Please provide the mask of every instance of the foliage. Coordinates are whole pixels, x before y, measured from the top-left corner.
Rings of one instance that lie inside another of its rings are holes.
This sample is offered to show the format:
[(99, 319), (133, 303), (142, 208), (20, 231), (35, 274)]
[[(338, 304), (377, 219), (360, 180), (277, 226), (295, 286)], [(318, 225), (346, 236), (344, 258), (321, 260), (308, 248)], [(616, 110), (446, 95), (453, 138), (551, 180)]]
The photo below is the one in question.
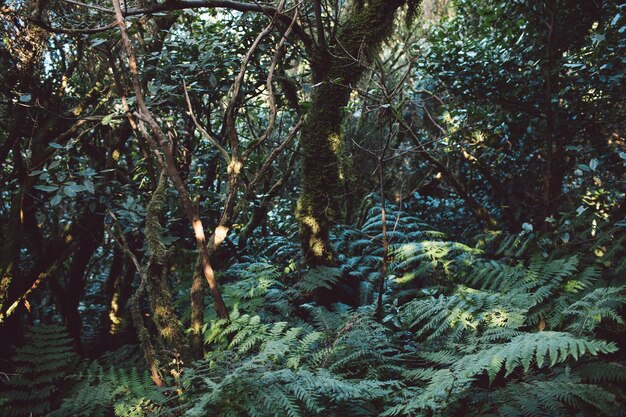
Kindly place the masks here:
[(30, 328), (27, 334), (24, 346), (16, 349), (15, 353), (11, 360), (16, 367), (15, 373), (3, 387), (3, 398), (7, 401), (1, 415), (12, 416), (32, 415), (37, 416), (108, 416), (112, 412), (119, 417), (140, 417), (153, 414), (166, 399), (161, 390), (154, 386), (147, 373), (133, 368), (124, 368), (110, 365), (105, 368), (98, 360), (78, 362), (78, 356), (73, 352), (72, 341), (62, 326), (49, 325)]
[(6, 401), (0, 414), (4, 416), (20, 416), (24, 415), (45, 416), (58, 405), (59, 398), (63, 390), (61, 389), (63, 381), (74, 369), (79, 358), (73, 351), (72, 340), (61, 326), (50, 325), (33, 327), (29, 329), (25, 336), (25, 345), (16, 349), (11, 361), (14, 366), (15, 371), (2, 386), (2, 396)]
[(142, 417), (155, 414), (166, 401), (166, 397), (161, 389), (154, 386), (147, 372), (140, 371), (135, 368), (125, 368), (111, 367), (106, 369), (97, 361), (84, 364), (76, 370), (76, 374), (71, 376), (70, 380), (73, 384), (58, 409), (48, 415), (51, 417), (56, 416), (109, 416), (113, 410), (115, 417)]
[[(560, 415), (616, 415), (626, 399), (621, 388), (623, 360), (609, 360), (618, 350), (617, 344), (597, 338), (597, 330), (607, 323), (623, 324), (619, 309), (626, 301), (623, 287), (595, 287), (602, 274), (598, 267), (585, 265), (577, 256), (545, 258), (528, 253), (527, 257), (494, 259), (485, 256), (484, 250), (452, 242), (424, 227), (422, 234), (412, 222), (414, 239), (438, 236), (444, 240), (398, 243), (391, 270), (414, 274), (415, 280), (398, 279), (386, 297), (388, 315), (383, 326), (370, 318), (375, 304), (365, 303), (357, 311), (337, 303), (332, 311), (312, 303), (296, 296), (301, 281), (308, 292), (326, 286), (333, 270), (313, 269), (292, 289), (284, 289), (284, 280), (290, 280), (289, 268), (260, 264), (232, 270), (240, 279), (227, 287), (246, 295), (237, 299), (237, 309), (251, 313), (233, 315), (232, 322), (219, 322), (206, 332), (206, 340), (213, 350), (187, 374), (191, 408), (186, 415), (202, 415), (204, 409), (219, 410), (220, 415), (317, 415), (322, 412), (338, 415), (445, 415)], [(354, 246), (354, 260), (348, 257), (345, 265), (358, 265), (369, 250), (378, 251), (374, 238), (367, 247), (363, 241)], [(363, 236), (379, 214), (375, 209), (361, 231), (348, 232), (346, 236)], [(433, 248), (449, 248), (433, 258)], [(497, 252), (510, 245), (506, 237)], [(398, 227), (398, 236), (408, 234), (403, 227)], [(355, 275), (359, 280), (367, 280), (367, 275)], [(428, 276), (445, 276), (443, 281)], [(429, 281), (436, 285), (424, 287)]]
[[(531, 2), (498, 0), (369, 0), (209, 2), (200, 10), (194, 2), (121, 2), (137, 66), (131, 62), (107, 3), (5, 1), (0, 8), (0, 182), (0, 336), (0, 416), (281, 416), (544, 416), (626, 416), (626, 280), (626, 173), (625, 108), (626, 4), (616, 0), (544, 0)], [(152, 143), (154, 130), (138, 105), (137, 86), (166, 143)], [(214, 307), (220, 293), (231, 317), (219, 319)], [(309, 215), (296, 203), (307, 185), (313, 192), (301, 200), (315, 209)], [(197, 259), (203, 244), (209, 258)]]

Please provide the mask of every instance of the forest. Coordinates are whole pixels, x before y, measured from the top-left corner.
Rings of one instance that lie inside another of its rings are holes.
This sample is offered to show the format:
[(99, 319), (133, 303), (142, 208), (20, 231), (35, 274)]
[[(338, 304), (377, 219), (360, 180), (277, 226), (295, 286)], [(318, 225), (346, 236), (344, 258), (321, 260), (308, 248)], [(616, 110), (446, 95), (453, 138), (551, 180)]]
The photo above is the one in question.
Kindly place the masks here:
[(615, 0), (0, 0), (0, 417), (362, 417), (593, 417), (626, 415), (626, 2)]

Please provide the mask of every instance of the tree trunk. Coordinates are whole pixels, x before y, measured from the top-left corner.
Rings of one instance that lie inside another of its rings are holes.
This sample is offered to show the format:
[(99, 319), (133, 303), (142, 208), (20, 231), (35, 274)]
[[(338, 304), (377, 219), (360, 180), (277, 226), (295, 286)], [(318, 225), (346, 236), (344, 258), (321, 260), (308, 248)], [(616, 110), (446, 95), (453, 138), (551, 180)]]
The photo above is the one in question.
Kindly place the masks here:
[[(149, 142), (153, 152), (160, 164), (167, 172), (179, 194), (179, 199), (187, 217), (193, 228), (202, 265), (203, 274), (208, 284), (214, 299), (214, 306), (219, 318), (229, 319), (229, 312), (223, 300), (216, 280), (214, 271), (212, 267), (203, 225), (197, 209), (194, 205), (185, 184), (180, 176), (172, 149), (168, 140), (165, 136), (156, 120), (146, 105), (140, 81), (137, 62), (129, 36), (127, 32), (124, 17), (119, 0), (113, 0), (117, 24), (122, 38), (122, 43), (127, 54), (133, 87), (136, 98), (136, 103), (140, 119), (148, 124), (152, 135), (145, 131), (144, 136)], [(163, 152), (164, 158), (159, 152), (159, 148)]]
[(339, 204), (338, 199), (341, 177), (339, 162), (343, 141), (341, 133), (342, 113), (349, 100), (351, 92), (365, 71), (362, 61), (370, 59), (392, 28), (395, 12), (405, 2), (401, 0), (371, 0), (365, 4), (353, 4), (339, 29), (336, 37), (328, 40), (328, 47), (323, 36), (318, 36), (320, 40), (314, 51), (311, 64), (314, 88), (310, 109), (303, 127), (300, 140), (303, 154), (302, 167), (302, 190), (297, 209), (297, 217), (300, 224), (300, 238), (306, 262), (310, 265), (332, 265), (337, 262), (329, 240), (330, 229), (339, 216)]
[(185, 351), (185, 336), (174, 307), (172, 292), (168, 280), (169, 269), (167, 259), (169, 255), (168, 251), (162, 240), (162, 228), (159, 218), (165, 202), (168, 182), (166, 172), (162, 171), (157, 188), (154, 192), (147, 207), (145, 232), (146, 240), (150, 255), (146, 269), (146, 288), (152, 312), (152, 319), (160, 335), (166, 343), (167, 347), (181, 353)]
[(205, 305), (204, 300), (205, 294), (202, 275), (200, 271), (200, 265), (199, 261), (194, 269), (194, 272), (190, 296), (191, 298), (191, 330), (190, 337), (191, 351), (190, 353), (193, 359), (201, 359), (204, 354), (204, 343), (202, 329), (204, 322), (204, 311)]
[(104, 234), (104, 207), (99, 203), (94, 212), (88, 212), (78, 218), (75, 229), (76, 234), (73, 238), (78, 239), (79, 245), (73, 256), (69, 272), (68, 284), (66, 290), (66, 298), (64, 316), (69, 333), (73, 338), (78, 352), (82, 354), (81, 332), (82, 326), (82, 322), (79, 311), (79, 304), (85, 289), (85, 276), (88, 264), (93, 254), (100, 245)]

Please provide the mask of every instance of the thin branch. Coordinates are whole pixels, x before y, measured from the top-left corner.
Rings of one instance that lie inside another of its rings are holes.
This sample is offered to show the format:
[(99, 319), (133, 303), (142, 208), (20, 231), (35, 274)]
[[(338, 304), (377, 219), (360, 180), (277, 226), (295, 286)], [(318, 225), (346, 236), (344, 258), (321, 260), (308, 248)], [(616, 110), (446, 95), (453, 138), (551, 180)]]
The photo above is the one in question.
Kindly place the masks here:
[[(246, 196), (248, 196), (252, 193), (255, 186), (257, 185), (268, 170), (273, 162), (293, 140), (304, 122), (304, 118), (301, 118), (296, 124), (288, 136), (279, 146), (274, 149), (266, 159), (254, 178), (249, 184), (244, 195), (244, 198), (242, 198), (242, 202), (246, 202)], [(241, 203), (238, 205), (241, 206)]]
[(228, 94), (228, 102), (225, 116), (226, 124), (226, 130), (231, 146), (231, 151), (234, 159), (238, 159), (238, 146), (236, 132), (236, 114), (240, 107), (239, 97), (248, 65), (253, 55), (263, 38), (269, 34), (274, 28), (277, 15), (282, 9), (286, 0), (281, 0), (278, 6), (276, 13), (269, 23), (256, 37), (243, 59), (241, 65), (240, 70)]
[[(129, 36), (119, 0), (113, 0), (117, 21), (121, 36), (123, 45), (127, 55), (138, 110), (137, 117), (147, 123), (154, 137), (147, 133), (141, 122), (139, 125), (140, 129), (145, 132), (145, 136), (162, 167), (166, 170), (178, 192), (181, 203), (194, 231), (197, 247), (202, 260), (203, 272), (212, 293), (216, 312), (221, 319), (229, 319), (229, 314), (220, 292), (211, 263), (210, 255), (207, 249), (204, 228), (197, 209), (194, 205), (177, 168), (174, 154), (166, 137), (152, 114), (146, 105), (139, 77), (137, 62)], [(164, 159), (158, 151), (157, 144), (165, 156)]]
[(284, 45), (298, 17), (298, 10), (296, 9), (292, 22), (281, 38), (278, 45), (271, 64), (266, 84), (268, 99), (268, 103), (270, 110), (270, 119), (267, 128), (255, 144), (249, 147), (244, 154), (244, 159), (252, 153), (257, 148), (263, 144), (269, 137), (274, 129), (277, 114), (276, 103), (273, 87), (273, 77), (280, 58), (284, 52)]
[(417, 148), (422, 146), (424, 156), (426, 160), (438, 168), (442, 173), (446, 181), (453, 187), (455, 191), (473, 210), (477, 218), (485, 223), (491, 229), (497, 228), (497, 222), (486, 209), (486, 208), (477, 201), (463, 186), (454, 174), (449, 170), (447, 166), (429, 153), (421, 144), (419, 139), (399, 112), (393, 108), (393, 114), (397, 121), (408, 133), (410, 138)]
[(116, 20), (106, 25), (93, 28), (79, 29), (75, 29), (54, 27), (40, 20), (34, 19), (29, 19), (29, 22), (34, 24), (52, 33), (61, 34), (92, 34), (101, 33), (109, 30), (113, 28), (117, 25)]
[(327, 42), (325, 36), (320, 0), (313, 0), (315, 16), (316, 20), (316, 28), (319, 46), (321, 49), (326, 50), (328, 47)]
[(157, 3), (146, 7), (134, 8), (130, 8), (125, 11), (124, 16), (130, 16), (152, 14), (162, 12), (187, 9), (210, 8), (226, 8), (232, 10), (243, 12), (259, 12), (274, 16), (277, 12), (276, 8), (255, 2), (251, 3), (229, 0), (168, 0), (162, 3)]
[(114, 14), (114, 11), (105, 7), (100, 6), (95, 4), (89, 4), (74, 0), (63, 0), (64, 2), (78, 6), (92, 9), (102, 11), (102, 12)]
[[(281, 13), (280, 7), (276, 8), (263, 4), (257, 2), (251, 3), (229, 0), (166, 0), (165, 2), (156, 4), (143, 8), (131, 8), (125, 11), (124, 16), (132, 16), (179, 10), (205, 8), (223, 8), (243, 12), (258, 12), (274, 17), (279, 21), (285, 24), (289, 24), (292, 19), (290, 15)], [(296, 24), (294, 32), (309, 50), (313, 43), (313, 39), (307, 34), (301, 26)]]
[(196, 127), (201, 133), (211, 144), (217, 148), (222, 155), (227, 165), (231, 164), (230, 163), (230, 156), (228, 152), (224, 149), (214, 137), (209, 134), (207, 130), (202, 127), (199, 123), (193, 111), (192, 105), (188, 94), (188, 90), (185, 81), (183, 81), (183, 88), (185, 97), (190, 115), (193, 122)]

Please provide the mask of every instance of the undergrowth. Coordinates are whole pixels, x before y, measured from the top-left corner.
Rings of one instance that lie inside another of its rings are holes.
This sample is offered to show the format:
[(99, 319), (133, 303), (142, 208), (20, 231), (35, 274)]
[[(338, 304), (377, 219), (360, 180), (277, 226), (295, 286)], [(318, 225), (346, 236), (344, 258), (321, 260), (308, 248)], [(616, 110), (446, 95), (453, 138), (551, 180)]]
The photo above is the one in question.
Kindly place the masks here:
[[(146, 372), (133, 368), (122, 368), (103, 359), (79, 362), (62, 330), (56, 326), (31, 329), (27, 346), (16, 350), (12, 360), (17, 371), (5, 386), (2, 416), (23, 416), (24, 405), (38, 401), (32, 415), (69, 416), (288, 416), (623, 416), (626, 404), (624, 356), (619, 345), (624, 335), (623, 307), (626, 302), (626, 288), (610, 266), (621, 262), (569, 253), (565, 245), (548, 252), (541, 236), (528, 234), (494, 237), (487, 245), (475, 246), (454, 242), (413, 217), (399, 211), (387, 213), (392, 251), (384, 297), (384, 320), (374, 320), (376, 282), (382, 260), (381, 211), (374, 209), (361, 229), (346, 229), (335, 238), (342, 262), (339, 266), (304, 270), (280, 246), (283, 236), (265, 243), (256, 256), (232, 266), (222, 274), (225, 298), (232, 312), (231, 320), (213, 320), (203, 329), (207, 352), (205, 358), (182, 369), (165, 390), (154, 386)], [(315, 294), (320, 288), (359, 293), (355, 303), (318, 305)]]

